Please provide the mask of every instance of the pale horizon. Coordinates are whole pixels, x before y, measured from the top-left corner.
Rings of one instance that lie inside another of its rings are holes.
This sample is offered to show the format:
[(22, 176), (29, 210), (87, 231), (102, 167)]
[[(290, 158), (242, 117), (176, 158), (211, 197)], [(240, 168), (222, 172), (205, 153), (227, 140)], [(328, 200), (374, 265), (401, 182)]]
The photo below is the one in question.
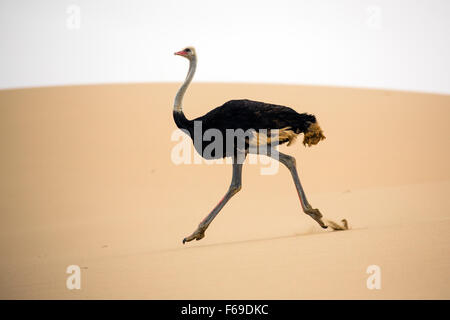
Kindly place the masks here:
[(181, 82), (187, 70), (186, 62), (173, 56), (173, 52), (194, 44), (200, 60), (194, 82), (293, 84), (366, 88), (450, 94), (450, 46), (447, 40), (450, 27), (450, 3), (446, 1), (362, 1), (348, 0), (337, 3), (330, 0), (310, 2), (284, 0), (276, 3), (264, 1), (242, 3), (236, 0), (221, 4), (210, 4), (204, 1), (177, 2), (173, 1), (45, 1), (2, 1), (0, 13), (2, 53), (0, 61), (0, 89), (89, 84)]

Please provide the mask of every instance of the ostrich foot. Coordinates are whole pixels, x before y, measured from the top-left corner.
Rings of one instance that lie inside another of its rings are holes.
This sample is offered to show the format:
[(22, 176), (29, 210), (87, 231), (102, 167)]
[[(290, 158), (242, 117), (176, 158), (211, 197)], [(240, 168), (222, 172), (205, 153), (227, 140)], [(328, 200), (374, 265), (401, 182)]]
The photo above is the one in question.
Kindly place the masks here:
[(341, 219), (342, 225), (336, 223), (330, 220), (326, 220), (328, 225), (334, 230), (337, 231), (348, 230), (349, 228), (348, 223), (346, 219)]
[(195, 239), (196, 241), (203, 239), (205, 235), (205, 229), (198, 227), (196, 231), (192, 234), (189, 236), (184, 238), (183, 240), (183, 244), (185, 244), (187, 242), (189, 242)]
[(304, 212), (316, 221), (321, 227), (325, 229), (328, 227), (322, 220), (322, 215), (318, 209), (314, 209), (310, 207), (304, 210)]

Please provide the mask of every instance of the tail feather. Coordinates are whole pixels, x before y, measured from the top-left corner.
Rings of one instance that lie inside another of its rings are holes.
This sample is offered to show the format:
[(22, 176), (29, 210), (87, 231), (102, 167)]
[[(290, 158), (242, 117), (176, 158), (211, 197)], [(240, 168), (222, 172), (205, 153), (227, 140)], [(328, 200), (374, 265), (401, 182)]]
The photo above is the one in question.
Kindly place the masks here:
[[(310, 114), (304, 113), (300, 113), (297, 118), (291, 126), (297, 134), (303, 133), (304, 137), (303, 144), (309, 146), (315, 145), (322, 140), (326, 138), (324, 134), (317, 121), (315, 116)], [(291, 144), (291, 139), (289, 139), (289, 144)]]
[(321, 128), (320, 127), (317, 122), (315, 122), (310, 124), (308, 128), (304, 133), (304, 138), (303, 143), (306, 147), (307, 144), (309, 147), (318, 143), (322, 140), (326, 139)]

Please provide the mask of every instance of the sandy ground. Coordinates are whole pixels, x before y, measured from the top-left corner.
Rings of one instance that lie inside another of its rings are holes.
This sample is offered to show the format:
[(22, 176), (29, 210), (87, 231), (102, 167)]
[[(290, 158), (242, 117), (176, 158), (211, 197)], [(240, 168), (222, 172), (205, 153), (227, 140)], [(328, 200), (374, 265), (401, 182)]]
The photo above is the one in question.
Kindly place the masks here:
[[(132, 84), (49, 88), (0, 91), (0, 298), (109, 299), (114, 298), (161, 299), (348, 299), (450, 299), (450, 126), (450, 96), (373, 90), (296, 86), (213, 84), (193, 84), (185, 98), (185, 114), (191, 119), (230, 99), (247, 98), (291, 106), (298, 111), (315, 113), (328, 139), (313, 148), (305, 148), (300, 142), (281, 149), (296, 157), (302, 182), (312, 204), (331, 220), (348, 219), (352, 230), (339, 232), (323, 230), (310, 218), (302, 213), (293, 183), (287, 170), (282, 166), (276, 175), (260, 175), (261, 164), (244, 165), (243, 190), (233, 198), (212, 224), (203, 240), (182, 245), (182, 239), (189, 234), (224, 194), (231, 178), (231, 165), (175, 165), (171, 160), (173, 124), (171, 106), (178, 84)], [(70, 265), (81, 266), (81, 290), (68, 290), (66, 268)], [(378, 265), (381, 269), (381, 290), (367, 290), (368, 265)]]

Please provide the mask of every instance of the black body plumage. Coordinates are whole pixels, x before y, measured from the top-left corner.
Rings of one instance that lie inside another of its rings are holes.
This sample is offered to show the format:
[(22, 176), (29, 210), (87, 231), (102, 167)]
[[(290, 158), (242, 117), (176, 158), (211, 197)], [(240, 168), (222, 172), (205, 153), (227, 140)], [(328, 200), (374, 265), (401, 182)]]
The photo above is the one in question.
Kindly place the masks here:
[[(206, 114), (193, 120), (187, 120), (182, 111), (174, 111), (173, 115), (175, 122), (179, 128), (187, 131), (192, 139), (194, 139), (194, 123), (201, 121), (201, 132), (202, 136), (207, 129), (215, 129), (221, 131), (223, 138), (223, 150), (226, 151), (226, 130), (231, 129), (235, 130), (242, 129), (243, 131), (252, 130), (258, 131), (264, 128), (270, 134), (270, 130), (277, 129), (289, 130), (292, 134), (297, 135), (301, 133), (305, 133), (312, 124), (316, 123), (316, 116), (305, 113), (298, 113), (291, 108), (284, 106), (255, 101), (244, 99), (246, 100), (232, 100), (210, 111)], [(207, 158), (219, 158), (233, 155), (224, 151), (223, 154), (217, 154)], [(204, 141), (200, 150), (196, 149), (203, 156), (203, 150), (212, 141)], [(280, 137), (278, 145), (290, 141), (289, 139)], [(245, 149), (249, 147), (248, 138), (245, 142)], [(234, 145), (239, 145), (235, 140)]]

